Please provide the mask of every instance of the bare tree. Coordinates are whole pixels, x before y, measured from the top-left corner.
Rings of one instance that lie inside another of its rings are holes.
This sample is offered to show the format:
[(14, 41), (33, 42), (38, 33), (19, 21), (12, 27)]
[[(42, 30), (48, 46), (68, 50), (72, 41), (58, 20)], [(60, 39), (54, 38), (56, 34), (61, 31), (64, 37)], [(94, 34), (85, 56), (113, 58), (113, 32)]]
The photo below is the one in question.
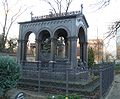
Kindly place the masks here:
[[(120, 27), (120, 21), (114, 21), (116, 22), (112, 22), (111, 25), (108, 26), (108, 33), (107, 31), (104, 35), (106, 36), (104, 36), (104, 40), (106, 40), (106, 45), (109, 46), (110, 41), (114, 39), (115, 39), (117, 32)], [(119, 36), (116, 38), (119, 39)]]
[[(65, 13), (67, 13), (71, 4), (73, 1), (74, 0), (52, 0), (54, 1), (50, 0), (40, 0), (43, 1), (49, 4), (51, 8), (52, 9), (50, 9), (52, 13), (57, 14), (57, 13), (61, 14), (62, 10), (63, 9)], [(55, 3), (57, 7), (57, 8), (54, 7), (56, 6), (52, 3)], [(64, 4), (62, 3), (65, 3), (65, 6), (63, 6)]]
[(23, 11), (23, 7), (22, 6), (17, 9), (19, 10), (14, 11), (16, 12), (12, 14), (14, 15), (10, 15), (11, 12), (13, 7), (19, 2), (17, 1), (18, 2), (14, 2), (16, 3), (11, 6), (10, 5), (8, 1), (9, 0), (2, 0), (1, 2), (3, 7), (4, 17), (4, 21), (2, 22), (0, 22), (1, 25), (3, 30), (2, 31), (2, 41), (1, 39), (2, 43), (1, 47), (3, 51), (5, 48), (5, 43), (6, 45), (8, 35), (10, 30), (12, 26), (16, 21), (18, 18), (19, 17), (29, 8), (26, 7)]
[(105, 7), (110, 4), (110, 1), (112, 0), (99, 0), (97, 4), (98, 4), (98, 9), (104, 8)]
[(93, 0), (96, 2), (92, 3), (91, 2), (91, 6), (97, 8), (97, 10), (99, 10), (103, 8), (104, 8), (110, 4), (111, 0)]
[[(51, 9), (50, 8), (51, 12), (52, 13), (58, 14), (57, 13), (61, 14), (63, 8), (64, 10), (64, 12), (67, 13), (71, 4), (74, 0), (41, 0), (39, 1), (43, 1), (50, 5)], [(97, 7), (97, 9), (100, 9), (105, 7), (110, 4), (110, 1), (112, 0), (93, 0), (96, 2), (92, 3), (91, 1), (91, 5)], [(56, 3), (57, 9), (55, 6)], [(65, 6), (62, 5), (66, 4), (65, 5)]]

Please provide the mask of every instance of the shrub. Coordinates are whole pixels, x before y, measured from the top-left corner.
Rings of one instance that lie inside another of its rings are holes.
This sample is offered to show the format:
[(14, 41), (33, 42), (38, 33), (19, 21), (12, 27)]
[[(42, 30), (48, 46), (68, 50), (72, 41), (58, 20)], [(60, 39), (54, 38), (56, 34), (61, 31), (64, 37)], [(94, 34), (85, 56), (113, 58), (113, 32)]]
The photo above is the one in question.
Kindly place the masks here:
[(0, 96), (3, 96), (7, 90), (12, 89), (10, 88), (15, 88), (17, 84), (17, 82), (20, 76), (20, 66), (14, 61), (15, 60), (8, 56), (0, 56)]
[(88, 48), (88, 66), (89, 68), (93, 67), (94, 63), (94, 52), (92, 48)]

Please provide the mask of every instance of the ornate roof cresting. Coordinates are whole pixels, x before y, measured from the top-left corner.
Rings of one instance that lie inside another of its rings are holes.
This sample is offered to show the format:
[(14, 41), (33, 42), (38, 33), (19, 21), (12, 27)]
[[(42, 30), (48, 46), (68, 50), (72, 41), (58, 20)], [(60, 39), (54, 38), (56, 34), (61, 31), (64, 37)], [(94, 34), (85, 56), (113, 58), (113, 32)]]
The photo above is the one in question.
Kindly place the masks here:
[(76, 15), (81, 14), (81, 11), (74, 11), (70, 12), (66, 12), (68, 13), (64, 12), (59, 14), (60, 13), (55, 14), (51, 14), (51, 12), (49, 15), (37, 16), (33, 17), (32, 15), (34, 14), (31, 14), (31, 21), (36, 20), (45, 19), (50, 18), (54, 18), (66, 16)]

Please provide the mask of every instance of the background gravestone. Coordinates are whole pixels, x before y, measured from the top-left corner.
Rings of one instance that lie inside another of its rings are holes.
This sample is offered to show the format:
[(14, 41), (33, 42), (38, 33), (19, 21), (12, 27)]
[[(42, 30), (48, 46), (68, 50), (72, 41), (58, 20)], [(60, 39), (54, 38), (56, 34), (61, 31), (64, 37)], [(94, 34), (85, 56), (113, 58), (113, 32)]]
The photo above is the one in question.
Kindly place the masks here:
[(7, 99), (25, 99), (25, 93), (19, 90), (15, 89), (10, 89), (12, 90), (8, 90), (6, 93), (6, 95)]

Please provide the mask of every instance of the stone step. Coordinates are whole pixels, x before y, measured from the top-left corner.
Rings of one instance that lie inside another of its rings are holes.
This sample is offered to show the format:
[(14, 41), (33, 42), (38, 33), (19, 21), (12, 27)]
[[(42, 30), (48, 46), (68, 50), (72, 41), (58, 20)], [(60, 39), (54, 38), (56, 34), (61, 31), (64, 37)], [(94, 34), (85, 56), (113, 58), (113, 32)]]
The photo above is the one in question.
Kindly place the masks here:
[[(99, 80), (97, 79), (94, 80), (88, 83), (84, 84), (82, 84), (78, 82), (68, 82), (68, 90), (72, 92), (72, 91), (75, 92), (80, 92), (84, 93), (85, 92), (90, 93), (96, 90), (99, 86)], [(46, 89), (52, 89), (59, 90), (59, 89), (63, 91), (67, 90), (66, 89), (66, 85), (67, 85), (65, 81), (64, 82), (60, 81), (47, 80), (43, 80), (41, 79), (40, 83), (40, 87), (43, 91), (43, 89), (47, 91)], [(34, 87), (32, 89), (38, 90), (38, 82), (39, 84), (38, 80), (26, 79), (22, 79), (21, 81), (20, 79), (19, 85), (25, 86), (29, 88), (32, 87)]]

